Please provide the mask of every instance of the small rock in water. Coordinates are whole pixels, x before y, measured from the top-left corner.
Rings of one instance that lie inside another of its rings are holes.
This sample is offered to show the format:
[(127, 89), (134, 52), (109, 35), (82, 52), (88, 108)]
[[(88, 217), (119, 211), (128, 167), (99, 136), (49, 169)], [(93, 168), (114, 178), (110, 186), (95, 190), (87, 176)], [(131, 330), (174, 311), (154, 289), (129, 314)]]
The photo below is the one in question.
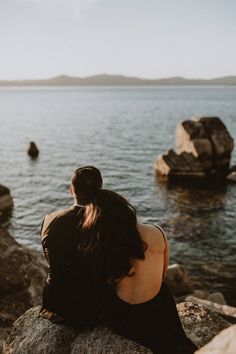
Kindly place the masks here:
[(34, 142), (30, 142), (29, 146), (27, 151), (29, 156), (33, 157), (31, 158), (36, 158), (38, 156), (39, 152), (39, 151), (35, 143)]

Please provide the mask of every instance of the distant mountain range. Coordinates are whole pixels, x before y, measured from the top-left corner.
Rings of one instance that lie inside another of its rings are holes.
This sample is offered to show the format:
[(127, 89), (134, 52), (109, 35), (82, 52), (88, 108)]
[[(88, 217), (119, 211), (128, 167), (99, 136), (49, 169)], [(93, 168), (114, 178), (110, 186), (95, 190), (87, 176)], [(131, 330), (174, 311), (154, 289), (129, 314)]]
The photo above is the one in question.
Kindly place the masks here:
[(160, 79), (143, 79), (134, 77), (130, 77), (119, 75), (115, 75), (101, 74), (83, 78), (77, 77), (73, 77), (65, 75), (61, 75), (50, 79), (24, 80), (14, 80), (10, 81), (6, 80), (0, 80), (0, 86), (133, 86), (170, 85), (236, 85), (236, 76), (228, 76), (212, 79), (188, 79), (181, 77), (176, 77)]

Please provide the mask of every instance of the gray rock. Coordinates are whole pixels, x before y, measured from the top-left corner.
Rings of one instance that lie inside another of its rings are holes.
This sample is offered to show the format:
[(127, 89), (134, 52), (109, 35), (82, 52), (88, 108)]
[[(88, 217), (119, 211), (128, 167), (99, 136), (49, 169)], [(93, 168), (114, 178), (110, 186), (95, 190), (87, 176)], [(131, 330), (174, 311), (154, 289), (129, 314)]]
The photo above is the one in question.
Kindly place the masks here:
[(206, 345), (195, 353), (198, 354), (223, 354), (221, 353), (228, 354), (235, 354), (236, 352), (236, 325), (234, 325), (222, 331), (216, 336)]
[(157, 174), (163, 176), (167, 176), (171, 179), (176, 179), (180, 177), (195, 178), (205, 178), (206, 174), (202, 165), (191, 153), (184, 152), (180, 154), (176, 154), (172, 148), (162, 155), (159, 155), (155, 163), (155, 167)]
[(186, 297), (186, 301), (189, 301), (197, 304), (201, 304), (210, 310), (218, 313), (225, 316), (230, 317), (236, 318), (236, 308), (231, 306), (210, 301), (210, 300), (196, 298), (196, 297), (190, 295)]
[(206, 344), (216, 335), (222, 330), (232, 325), (227, 321), (223, 319), (217, 314), (209, 310), (202, 305), (189, 302), (183, 302), (177, 305), (178, 312), (185, 331), (188, 337), (199, 347), (201, 347)]
[[(208, 291), (200, 290), (194, 290), (194, 291), (191, 295), (197, 298), (202, 299), (208, 299), (208, 298), (210, 294)], [(185, 301), (187, 301), (186, 299), (185, 297)]]
[[(194, 292), (189, 296), (193, 296), (195, 298), (207, 300), (223, 305), (227, 305), (227, 303), (225, 299), (223, 294), (220, 292), (209, 293), (209, 292), (201, 290), (194, 290)], [(187, 301), (188, 301), (186, 297), (185, 299)]]
[(43, 255), (17, 243), (10, 235), (6, 229), (0, 229), (0, 282), (1, 286), (0, 299), (1, 306), (0, 315), (0, 319), (11, 322), (18, 318), (24, 312), (31, 307), (41, 303), (42, 291), (46, 280), (47, 270), (46, 262)]
[(190, 167), (190, 170), (194, 172), (202, 172), (204, 169), (204, 167), (200, 161), (191, 153), (190, 153), (183, 151), (180, 155), (184, 158)]
[(224, 295), (220, 292), (216, 292), (209, 294), (209, 295), (207, 299), (208, 300), (212, 302), (217, 303), (223, 305), (227, 305), (227, 303), (224, 297)]
[(2, 185), (0, 185), (0, 225), (6, 222), (7, 222), (11, 215), (11, 213), (13, 206), (13, 201), (12, 197), (8, 188)]
[[(80, 333), (69, 327), (57, 324), (53, 324), (49, 320), (39, 317), (39, 311), (40, 307), (36, 307), (29, 310), (16, 321), (12, 330), (3, 347), (3, 354), (62, 354), (106, 354), (111, 353), (116, 354), (120, 353), (124, 354), (141, 353), (150, 354), (150, 350), (141, 346), (134, 342), (119, 336), (106, 327), (98, 327), (92, 330), (86, 330)], [(178, 311), (183, 325), (187, 335), (200, 347), (207, 343), (217, 334), (223, 329), (228, 327), (230, 324), (219, 316), (204, 308), (203, 306), (185, 302), (177, 305)]]
[(191, 280), (187, 272), (183, 266), (178, 264), (173, 264), (168, 267), (167, 274), (165, 280), (172, 293), (176, 296), (178, 296), (191, 293), (193, 290), (193, 285)]
[(159, 178), (175, 181), (185, 182), (202, 179), (208, 181), (222, 181), (229, 169), (231, 155), (234, 145), (233, 139), (230, 135), (224, 123), (217, 117), (202, 117), (198, 118), (193, 118), (190, 120), (186, 120), (178, 124), (176, 130), (176, 154), (172, 148), (157, 158), (155, 166), (156, 171)]
[(159, 155), (156, 161), (156, 171), (163, 175), (167, 175), (171, 172), (175, 171), (190, 172), (191, 170), (189, 165), (186, 161), (182, 156), (176, 154), (173, 149), (169, 149), (165, 154), (161, 155)]
[(202, 164), (205, 170), (209, 170), (212, 166), (212, 162), (213, 150), (211, 141), (210, 141), (202, 123), (191, 120), (186, 120), (177, 125), (176, 132), (176, 150), (178, 154), (185, 152), (192, 153)]
[(120, 353), (129, 354), (136, 353), (151, 354), (150, 350), (139, 345), (129, 340), (119, 336), (114, 333), (109, 329), (104, 327), (99, 327), (92, 330), (88, 330), (78, 333), (72, 328), (57, 324), (53, 324), (49, 320), (39, 317), (39, 312), (40, 306), (29, 310), (15, 322), (13, 329), (3, 348), (3, 354), (46, 354), (94, 354), (106, 354), (111, 353), (116, 354)]
[(215, 153), (216, 158), (220, 160), (222, 157), (227, 156), (230, 160), (230, 155), (234, 147), (234, 142), (227, 129), (223, 122), (217, 117), (202, 117), (198, 119), (198, 122), (202, 123), (207, 134), (210, 140), (212, 141), (213, 145), (214, 155)]

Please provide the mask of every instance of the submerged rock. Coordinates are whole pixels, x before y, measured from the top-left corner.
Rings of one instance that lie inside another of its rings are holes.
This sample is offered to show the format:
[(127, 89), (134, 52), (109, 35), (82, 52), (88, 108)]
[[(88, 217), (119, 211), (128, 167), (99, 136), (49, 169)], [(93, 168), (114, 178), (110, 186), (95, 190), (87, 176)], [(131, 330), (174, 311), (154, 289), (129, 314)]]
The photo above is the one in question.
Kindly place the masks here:
[(198, 354), (235, 354), (236, 352), (236, 325), (234, 325), (222, 331), (216, 336), (206, 345), (195, 353)]
[(213, 180), (224, 177), (229, 170), (231, 154), (234, 146), (233, 140), (223, 122), (217, 117), (207, 117), (195, 118), (195, 117), (190, 120), (183, 121), (177, 125), (176, 132), (176, 152), (172, 149), (161, 155), (159, 155), (156, 161), (155, 168), (158, 176), (165, 177), (171, 180), (180, 181), (184, 179), (191, 181), (192, 180), (200, 179), (204, 180), (208, 179)]
[(36, 142), (30, 142), (27, 152), (29, 156), (33, 157), (31, 158), (35, 158), (39, 155), (39, 151), (36, 144), (34, 143)]
[[(36, 307), (29, 310), (14, 323), (14, 326), (3, 348), (3, 354), (43, 354), (47, 353), (56, 354), (65, 354), (98, 353), (102, 354), (104, 353), (123, 354), (142, 353), (149, 354), (151, 351), (130, 340), (119, 336), (106, 327), (98, 327), (92, 330), (86, 330), (80, 333), (69, 327), (53, 323), (46, 319), (39, 317), (39, 311), (40, 307)], [(188, 303), (182, 303), (177, 306), (182, 323), (187, 334), (199, 347), (207, 343), (217, 334), (223, 329), (228, 327), (230, 324), (215, 314), (199, 305)]]
[(4, 223), (10, 218), (13, 206), (13, 200), (9, 189), (6, 187), (2, 185), (0, 185), (0, 225)]

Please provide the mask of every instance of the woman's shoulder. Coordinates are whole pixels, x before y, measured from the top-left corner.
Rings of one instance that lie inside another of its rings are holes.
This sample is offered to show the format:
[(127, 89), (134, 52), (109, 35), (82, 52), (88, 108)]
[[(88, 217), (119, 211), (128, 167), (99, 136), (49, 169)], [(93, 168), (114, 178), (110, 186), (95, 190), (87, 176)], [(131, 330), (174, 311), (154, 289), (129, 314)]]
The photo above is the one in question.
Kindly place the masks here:
[(149, 249), (153, 251), (160, 252), (164, 252), (166, 247), (166, 236), (164, 231), (159, 225), (145, 224), (137, 224), (137, 227), (141, 237), (143, 241), (147, 243)]

